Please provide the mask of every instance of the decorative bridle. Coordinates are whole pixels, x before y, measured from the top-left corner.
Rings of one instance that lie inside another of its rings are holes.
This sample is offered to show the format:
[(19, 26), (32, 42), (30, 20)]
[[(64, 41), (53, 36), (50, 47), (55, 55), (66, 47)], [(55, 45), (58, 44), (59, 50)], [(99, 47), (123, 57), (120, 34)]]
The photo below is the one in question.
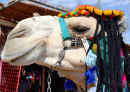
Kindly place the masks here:
[[(63, 41), (62, 39), (63, 47), (59, 54), (57, 62), (56, 62), (52, 68), (48, 70), (49, 69), (46, 69), (48, 73), (48, 80), (47, 78), (48, 82), (48, 85), (47, 92), (51, 92), (51, 86), (50, 88), (51, 80), (51, 75), (52, 73), (55, 69), (55, 67), (59, 66), (64, 58), (65, 54), (65, 50), (68, 48), (72, 47), (72, 48), (76, 47), (75, 48), (83, 47), (83, 44), (81, 39), (79, 38), (75, 38), (70, 35), (72, 34), (70, 34), (65, 22), (65, 20), (63, 18), (59, 17), (59, 21), (62, 33), (62, 37)], [(65, 45), (65, 40), (66, 40), (69, 39), (71, 40), (71, 45), (70, 43), (69, 47)]]
[[(83, 47), (84, 45), (89, 43), (89, 47), (86, 48), (86, 55), (91, 55), (91, 53), (94, 53), (96, 56), (96, 61), (90, 66), (89, 65), (87, 61), (85, 62), (86, 68), (85, 77), (85, 92), (87, 92), (87, 85), (91, 83), (88, 83), (89, 73), (89, 72), (93, 71), (91, 69), (95, 69), (97, 70), (96, 76), (97, 74), (98, 80), (96, 86), (96, 92), (104, 91), (105, 92), (114, 92), (112, 91), (119, 92), (123, 92), (124, 89), (122, 88), (124, 87), (122, 83), (124, 82), (122, 77), (126, 76), (125, 84), (127, 80), (127, 84), (127, 90), (130, 90), (130, 58), (128, 54), (128, 52), (124, 43), (122, 39), (121, 34), (119, 31), (119, 26), (123, 26), (120, 24), (118, 26), (118, 19), (124, 15), (124, 12), (116, 10), (105, 10), (103, 11), (96, 8), (92, 6), (88, 5), (84, 5), (77, 7), (73, 12), (63, 13), (59, 14), (59, 19), (62, 32), (63, 44), (63, 48), (60, 52), (59, 55), (58, 60), (52, 68), (50, 70), (52, 73), (56, 66), (60, 65), (60, 64), (64, 57), (65, 53), (65, 51), (68, 47), (65, 46), (64, 43), (66, 39), (70, 39), (71, 41), (71, 47)], [(87, 43), (82, 42), (82, 39), (72, 37), (68, 30), (68, 29), (65, 22), (63, 18), (66, 18), (79, 16), (81, 15), (87, 16), (92, 16), (96, 18), (97, 18), (97, 24), (95, 32), (93, 37), (90, 42), (90, 39), (86, 38), (87, 42)], [(101, 29), (99, 33), (98, 34), (99, 24), (101, 25)], [(87, 70), (87, 67), (91, 67), (92, 68), (89, 70), (91, 71)], [(121, 55), (121, 50), (122, 48), (123, 56), (121, 56)], [(95, 66), (98, 68), (93, 67), (93, 68), (91, 66)], [(107, 36), (104, 34), (107, 33)], [(95, 50), (96, 48), (96, 52)]]

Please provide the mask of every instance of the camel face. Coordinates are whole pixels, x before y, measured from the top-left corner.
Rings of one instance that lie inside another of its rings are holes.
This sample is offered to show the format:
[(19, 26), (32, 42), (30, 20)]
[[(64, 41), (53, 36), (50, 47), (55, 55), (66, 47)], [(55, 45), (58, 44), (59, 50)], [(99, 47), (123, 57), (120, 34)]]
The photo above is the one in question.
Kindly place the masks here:
[(37, 17), (26, 19), (20, 22), (9, 34), (7, 38), (6, 44), (4, 48), (3, 52), (1, 56), (3, 60), (3, 61), (8, 62), (12, 63), (10, 64), (22, 65), (26, 65), (34, 63), (37, 59), (41, 52), (43, 52), (45, 49), (44, 45), (46, 44), (46, 40), (49, 36), (54, 30), (57, 25), (56, 21), (58, 21), (57, 18), (56, 18), (49, 16), (47, 17)]
[[(45, 66), (49, 68), (51, 68), (57, 62), (59, 53), (63, 48), (63, 43), (62, 34), (58, 17), (48, 16), (40, 16), (38, 17), (34, 17), (30, 18), (20, 21), (16, 27), (9, 33), (8, 37), (1, 55), (2, 60), (5, 62), (9, 62), (10, 64), (17, 65), (29, 65), (34, 63)], [(85, 71), (84, 59), (86, 55), (85, 49), (83, 47), (81, 48), (71, 48), (71, 47), (66, 50), (65, 51), (65, 56), (60, 65), (55, 68), (55, 70), (59, 71), (66, 77), (73, 80), (75, 83), (81, 85), (84, 89), (85, 87), (84, 82), (84, 78), (83, 74)], [(75, 37), (80, 38), (89, 36), (93, 36), (94, 32), (96, 28), (96, 19), (91, 17), (86, 17), (83, 16), (79, 17), (74, 17), (66, 19), (65, 19), (67, 27), (68, 28), (71, 35)], [(69, 39), (65, 41), (67, 45), (71, 43), (71, 39)], [(80, 27), (84, 29), (83, 31), (75, 30), (79, 28), (81, 28)], [(80, 76), (75, 76), (78, 75)]]
[[(62, 42), (62, 36), (59, 22), (58, 17), (46, 16), (40, 16), (38, 17), (34, 17), (20, 21), (16, 27), (9, 33), (8, 38), (5, 45), (4, 49), (1, 56), (3, 61), (8, 62), (15, 65), (28, 65), (33, 63), (36, 62), (41, 55), (46, 58), (47, 56), (51, 57), (55, 56), (51, 54), (59, 55), (58, 54), (60, 50), (63, 45)], [(72, 35), (76, 37), (81, 37), (92, 36), (95, 30), (96, 26), (96, 19), (95, 19), (91, 17), (79, 17), (75, 18), (70, 18), (65, 20), (68, 28), (71, 34)], [(73, 30), (79, 27), (82, 27), (87, 28), (85, 32), (77, 32)], [(91, 19), (91, 23), (90, 21)]]

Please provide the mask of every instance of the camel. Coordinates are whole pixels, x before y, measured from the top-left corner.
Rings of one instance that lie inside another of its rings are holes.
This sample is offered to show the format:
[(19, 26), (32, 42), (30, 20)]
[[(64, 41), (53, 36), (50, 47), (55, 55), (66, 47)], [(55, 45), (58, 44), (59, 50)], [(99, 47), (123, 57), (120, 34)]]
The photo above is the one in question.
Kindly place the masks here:
[[(46, 16), (38, 16), (25, 19), (20, 21), (16, 26), (9, 34), (3, 50), (1, 56), (1, 57), (4, 62), (8, 62), (13, 65), (19, 65), (26, 66), (35, 63), (39, 65), (45, 66), (49, 68), (52, 68), (58, 60), (59, 53), (63, 50), (64, 45), (63, 44), (62, 34), (59, 22), (59, 18), (56, 16), (52, 16), (48, 15)], [(68, 47), (65, 51), (65, 55), (63, 59), (59, 65), (55, 67), (55, 70), (60, 72), (67, 78), (72, 80), (75, 84), (80, 86), (84, 91), (85, 89), (85, 79), (83, 75), (85, 71), (85, 65), (84, 60), (86, 56), (86, 52), (84, 48), (85, 47), (78, 47), (76, 48), (72, 47)], [(96, 28), (97, 23), (96, 18), (95, 18), (91, 16), (88, 17), (84, 16), (75, 16), (77, 17), (64, 18), (65, 21), (70, 34), (75, 37), (78, 38), (82, 38), (86, 37), (93, 36)], [(81, 26), (87, 28), (85, 32), (82, 33), (73, 31), (76, 28)], [(123, 15), (123, 16), (119, 18), (119, 20), (118, 24), (124, 24), (126, 19), (125, 15)], [(65, 45), (65, 46), (69, 46), (72, 40), (68, 39), (64, 41)], [(90, 88), (95, 87), (94, 83), (87, 85), (88, 91), (89, 92)], [(122, 27), (120, 27), (120, 32), (122, 32)], [(101, 29), (100, 25), (99, 27), (99, 31)], [(88, 66), (88, 70), (90, 69)]]

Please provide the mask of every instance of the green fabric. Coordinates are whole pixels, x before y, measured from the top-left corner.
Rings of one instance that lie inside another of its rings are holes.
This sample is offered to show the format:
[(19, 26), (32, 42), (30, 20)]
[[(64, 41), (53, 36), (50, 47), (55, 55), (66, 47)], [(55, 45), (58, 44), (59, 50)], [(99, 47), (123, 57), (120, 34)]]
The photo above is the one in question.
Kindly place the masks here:
[(77, 11), (73, 14), (75, 15), (79, 12)]
[(126, 92), (127, 84), (127, 82), (125, 82), (125, 89), (124, 87), (122, 92)]
[(63, 13), (65, 14), (62, 14), (62, 17), (65, 17), (67, 13)]
[(70, 34), (65, 22), (65, 20), (63, 18), (59, 17), (59, 20), (62, 33), (62, 38), (65, 40), (69, 38), (70, 40), (71, 38), (71, 34)]
[(102, 92), (103, 92), (104, 88), (104, 86), (102, 82), (101, 91)]
[[(101, 53), (101, 57), (104, 61), (104, 49), (103, 38), (101, 38), (99, 42), (100, 44)], [(121, 56), (121, 65), (122, 75), (123, 77), (124, 67), (124, 57)], [(108, 51), (108, 45), (106, 44), (106, 57), (107, 64), (109, 64)], [(107, 43), (107, 39), (106, 38), (106, 42)]]
[[(99, 42), (101, 51), (101, 57), (104, 61), (104, 47), (103, 38), (101, 38)], [(108, 58), (108, 50), (107, 39), (105, 39), (106, 41), (106, 57), (107, 65), (109, 63)]]
[(123, 76), (124, 70), (124, 57), (121, 56), (121, 64), (122, 74)]
[(68, 17), (72, 17), (70, 14)]
[[(103, 38), (101, 38), (99, 42), (101, 51), (101, 57), (104, 61), (104, 49)], [(105, 39), (106, 41), (106, 58), (107, 64), (109, 64), (108, 51), (107, 38)], [(124, 67), (124, 59), (121, 55), (121, 67), (122, 73), (122, 77), (123, 79)], [(110, 85), (110, 81), (108, 79), (109, 83)], [(125, 92), (125, 88), (124, 91), (122, 92)], [(110, 90), (108, 91), (110, 92)]]

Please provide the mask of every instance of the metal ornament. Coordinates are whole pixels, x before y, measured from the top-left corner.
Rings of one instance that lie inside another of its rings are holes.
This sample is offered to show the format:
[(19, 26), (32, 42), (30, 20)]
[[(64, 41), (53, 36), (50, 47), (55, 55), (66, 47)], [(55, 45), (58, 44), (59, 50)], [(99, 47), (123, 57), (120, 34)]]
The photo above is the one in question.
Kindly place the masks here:
[(76, 38), (72, 37), (71, 43), (71, 47), (83, 47), (83, 44), (81, 39), (80, 38)]

